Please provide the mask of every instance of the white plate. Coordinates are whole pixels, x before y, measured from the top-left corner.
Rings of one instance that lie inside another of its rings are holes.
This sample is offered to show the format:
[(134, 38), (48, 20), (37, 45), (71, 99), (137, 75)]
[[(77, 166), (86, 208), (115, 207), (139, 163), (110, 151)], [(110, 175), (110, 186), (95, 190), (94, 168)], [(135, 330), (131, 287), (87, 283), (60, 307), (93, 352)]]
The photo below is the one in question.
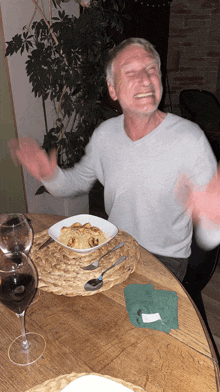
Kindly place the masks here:
[(62, 392), (81, 392), (85, 391), (90, 392), (131, 392), (132, 390), (117, 382), (100, 376), (92, 375), (87, 375), (78, 378), (70, 383), (64, 388), (63, 387)]
[[(87, 254), (92, 252), (99, 248), (111, 240), (118, 232), (118, 228), (114, 225), (108, 221), (99, 217), (87, 214), (82, 214), (80, 215), (76, 215), (65, 219), (55, 224), (49, 228), (48, 233), (54, 240), (66, 248), (72, 250), (77, 253), (83, 254)], [(92, 248), (84, 249), (77, 249), (69, 247), (59, 242), (58, 238), (61, 233), (61, 228), (64, 226), (68, 227), (77, 222), (81, 223), (82, 225), (88, 222), (93, 226), (97, 227), (102, 230), (105, 235), (107, 239), (104, 243), (99, 245)]]

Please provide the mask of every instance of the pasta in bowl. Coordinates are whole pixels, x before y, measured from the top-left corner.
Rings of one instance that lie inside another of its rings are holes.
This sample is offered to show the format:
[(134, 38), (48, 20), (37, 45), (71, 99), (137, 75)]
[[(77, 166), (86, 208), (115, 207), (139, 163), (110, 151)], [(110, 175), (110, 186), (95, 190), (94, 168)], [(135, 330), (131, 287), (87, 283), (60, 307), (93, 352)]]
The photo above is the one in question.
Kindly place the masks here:
[(118, 232), (118, 228), (110, 222), (106, 220), (99, 217), (87, 214), (78, 215), (64, 219), (54, 225), (48, 230), (48, 234), (57, 242), (63, 246), (77, 253), (85, 254), (90, 253), (94, 251), (102, 246), (111, 240)]

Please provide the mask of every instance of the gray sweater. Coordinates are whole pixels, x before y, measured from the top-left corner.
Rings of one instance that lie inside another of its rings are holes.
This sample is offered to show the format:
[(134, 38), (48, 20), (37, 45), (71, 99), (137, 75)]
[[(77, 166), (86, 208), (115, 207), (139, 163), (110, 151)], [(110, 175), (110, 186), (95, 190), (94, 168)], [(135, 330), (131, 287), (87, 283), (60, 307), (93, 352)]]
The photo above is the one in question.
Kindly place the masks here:
[(138, 243), (151, 252), (160, 255), (176, 257), (189, 257), (192, 233), (192, 221), (184, 212), (184, 208), (177, 198), (174, 189), (180, 174), (186, 174), (197, 187), (207, 184), (212, 177), (216, 169), (216, 161), (209, 144), (202, 130), (194, 123), (172, 114), (167, 114), (162, 123), (153, 131), (139, 140), (133, 142), (125, 133), (123, 125), (124, 119), (123, 115), (104, 122), (95, 130), (84, 155), (80, 162), (70, 169), (64, 170), (58, 168), (52, 180), (43, 182), (49, 192), (56, 196), (75, 196), (83, 192), (88, 192), (97, 179), (104, 185), (105, 208), (111, 222), (134, 237)]

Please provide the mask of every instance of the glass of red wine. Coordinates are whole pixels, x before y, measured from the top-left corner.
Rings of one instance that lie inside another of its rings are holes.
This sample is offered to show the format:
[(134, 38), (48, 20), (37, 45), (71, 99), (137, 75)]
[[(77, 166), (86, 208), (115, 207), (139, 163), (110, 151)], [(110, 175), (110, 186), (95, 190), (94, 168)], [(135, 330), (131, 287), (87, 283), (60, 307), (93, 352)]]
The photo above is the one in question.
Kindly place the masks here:
[[(33, 241), (33, 232), (32, 228), (27, 219), (26, 216), (20, 213), (0, 213), (0, 247), (3, 252), (6, 256), (11, 257), (15, 257), (20, 252), (28, 254), (31, 248)], [(37, 290), (35, 297), (31, 304), (35, 303), (39, 297), (39, 290)]]
[(32, 245), (33, 239), (33, 231), (26, 218), (23, 214), (19, 213), (11, 213), (7, 214), (0, 214), (0, 248), (7, 256), (11, 257), (15, 256), (19, 252), (28, 253)]
[(38, 283), (38, 277), (36, 268), (28, 255), (19, 251), (16, 255), (14, 253), (11, 257), (8, 255), (3, 255), (0, 259), (0, 302), (16, 314), (20, 320), (22, 334), (13, 341), (10, 346), (8, 352), (9, 359), (15, 364), (23, 366), (31, 364), (35, 362), (42, 357), (46, 347), (45, 339), (39, 333), (26, 333), (25, 328), (25, 313), (28, 306), (31, 302), (36, 292)]

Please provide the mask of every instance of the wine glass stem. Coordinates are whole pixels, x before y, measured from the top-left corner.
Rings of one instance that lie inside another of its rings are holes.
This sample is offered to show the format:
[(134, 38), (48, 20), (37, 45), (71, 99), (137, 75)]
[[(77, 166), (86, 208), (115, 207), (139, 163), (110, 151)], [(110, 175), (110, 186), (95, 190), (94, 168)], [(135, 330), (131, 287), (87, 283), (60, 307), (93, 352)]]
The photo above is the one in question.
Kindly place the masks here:
[(23, 343), (23, 347), (26, 351), (28, 349), (29, 345), (26, 335), (25, 328), (25, 311), (23, 311), (20, 315), (19, 313), (19, 317), (21, 324), (22, 337)]

